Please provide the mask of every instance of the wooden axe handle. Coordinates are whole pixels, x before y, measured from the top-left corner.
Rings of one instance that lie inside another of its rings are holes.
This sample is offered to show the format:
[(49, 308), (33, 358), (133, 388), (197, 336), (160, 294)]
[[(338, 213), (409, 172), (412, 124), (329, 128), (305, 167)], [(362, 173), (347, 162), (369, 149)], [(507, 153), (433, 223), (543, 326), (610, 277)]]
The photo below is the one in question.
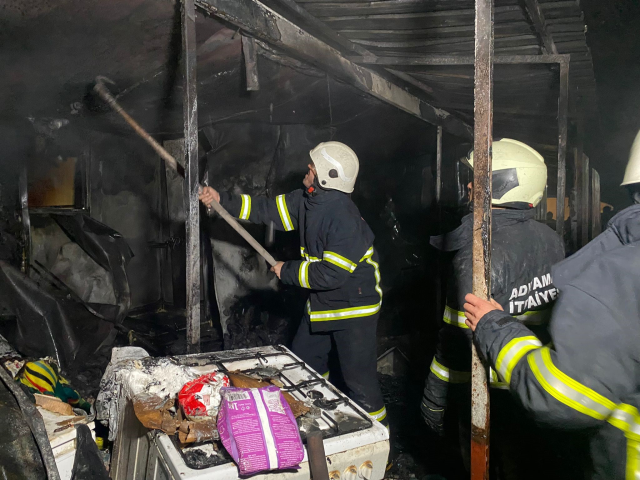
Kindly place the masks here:
[(277, 262), (271, 254), (257, 241), (253, 238), (251, 234), (238, 223), (236, 219), (227, 212), (217, 201), (214, 200), (210, 207), (214, 210), (235, 230), (268, 262), (271, 267), (275, 266)]
[[(170, 167), (184, 177), (184, 171), (175, 158), (154, 139), (120, 106), (104, 84), (106, 77), (97, 77), (94, 90), (100, 97), (132, 127), (135, 132), (151, 146)], [(270, 266), (275, 266), (276, 262), (272, 255), (241, 226), (234, 217), (229, 214), (217, 201), (213, 200), (212, 206), (208, 207), (214, 210), (235, 230), (268, 262)]]

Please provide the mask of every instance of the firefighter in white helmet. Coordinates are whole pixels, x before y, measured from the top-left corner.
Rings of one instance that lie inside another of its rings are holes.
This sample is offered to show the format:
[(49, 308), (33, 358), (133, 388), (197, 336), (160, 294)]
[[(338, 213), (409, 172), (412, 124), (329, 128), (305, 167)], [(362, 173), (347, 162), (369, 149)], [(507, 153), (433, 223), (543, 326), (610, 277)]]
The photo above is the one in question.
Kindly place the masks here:
[[(512, 395), (538, 424), (579, 434), (584, 440), (572, 455), (565, 457), (566, 467), (573, 474), (560, 478), (588, 478), (594, 480), (627, 480), (640, 478), (640, 352), (639, 348), (640, 324), (640, 133), (634, 142), (622, 185), (629, 191), (634, 204), (613, 217), (605, 231), (575, 254), (552, 268), (552, 275), (560, 296), (553, 308), (550, 323), (551, 343), (536, 341), (531, 330), (502, 311), (505, 305), (496, 305), (469, 294), (464, 305), (467, 326), (474, 330), (476, 343), (480, 351), (507, 385)], [(549, 435), (557, 436), (560, 432), (555, 431)]]
[(334, 343), (341, 372), (350, 397), (364, 408), (374, 419), (385, 423), (386, 411), (377, 378), (376, 361), (376, 326), (382, 304), (382, 294), (377, 252), (373, 248), (374, 235), (350, 197), (358, 175), (359, 161), (354, 151), (342, 142), (322, 142), (310, 151), (309, 169), (303, 181), (304, 188), (271, 199), (263, 196), (235, 195), (229, 192), (220, 194), (210, 187), (204, 187), (200, 200), (207, 206), (214, 198), (233, 215), (240, 219), (263, 224), (274, 222), (277, 229), (286, 231), (299, 230), (301, 259), (278, 263), (272, 269), (284, 284), (299, 286), (309, 291), (309, 297), (300, 326), (293, 341), (292, 350), (314, 369), (325, 376), (329, 376), (329, 355)]
[[(534, 220), (534, 208), (542, 199), (547, 180), (547, 170), (542, 156), (530, 146), (516, 140), (503, 139), (493, 142), (492, 180), (492, 223), (491, 296), (518, 321), (532, 326), (543, 341), (546, 334), (549, 309), (556, 296), (550, 274), (551, 266), (565, 258), (563, 242), (551, 228)], [(462, 218), (462, 225), (451, 233), (432, 238), (431, 244), (440, 250), (455, 253), (448, 279), (446, 305), (437, 348), (426, 383), (421, 409), (424, 420), (432, 430), (453, 440), (453, 448), (462, 452), (462, 462), (456, 462), (468, 468), (470, 439), (470, 382), (472, 333), (465, 323), (463, 309), (464, 297), (472, 287), (472, 235), (473, 213)], [(542, 453), (543, 444), (537, 431), (523, 419), (525, 412), (520, 412), (505, 390), (506, 384), (492, 372), (491, 381), (491, 440), (492, 470), (512, 473), (499, 475), (499, 478), (545, 478), (543, 464), (523, 460)], [(462, 161), (473, 169), (473, 151)], [(467, 474), (459, 471), (449, 472), (451, 477)], [(470, 200), (473, 194), (473, 185), (469, 184)]]
[(632, 145), (630, 156), (621, 186), (626, 187), (634, 204), (640, 204), (640, 131), (636, 137)]

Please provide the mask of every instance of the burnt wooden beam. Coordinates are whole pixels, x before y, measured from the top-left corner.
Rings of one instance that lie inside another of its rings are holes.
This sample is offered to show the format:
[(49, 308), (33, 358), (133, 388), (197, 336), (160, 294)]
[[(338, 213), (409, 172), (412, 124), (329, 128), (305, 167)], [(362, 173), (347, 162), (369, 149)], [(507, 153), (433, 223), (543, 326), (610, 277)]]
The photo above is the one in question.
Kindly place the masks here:
[(422, 120), (435, 125), (442, 125), (447, 132), (460, 137), (472, 138), (472, 127), (443, 109), (436, 108), (373, 71), (349, 60), (336, 49), (303, 30), (292, 22), (286, 19), (257, 0), (197, 0), (197, 5), (206, 12), (232, 24), (256, 38), (270, 44), (286, 53), (321, 69), (355, 87)]
[[(349, 53), (355, 54), (369, 58), (374, 58), (375, 55), (364, 47), (358, 44), (353, 42), (348, 38), (341, 35), (325, 23), (314, 16), (306, 9), (298, 5), (295, 0), (275, 0), (280, 4), (292, 11), (306, 23), (336, 45), (340, 46), (339, 50), (341, 54)], [(415, 78), (403, 72), (391, 69), (385, 69), (386, 72), (423, 91), (429, 93), (433, 92), (432, 88)]]
[(23, 239), (23, 247), (21, 265), (22, 272), (28, 275), (31, 261), (31, 228), (28, 197), (28, 180), (27, 167), (25, 163), (19, 176), (19, 184), (18, 186), (21, 211), (22, 235)]
[[(406, 56), (380, 56), (371, 58), (363, 57), (349, 57), (349, 60), (359, 64), (366, 65), (407, 66), (421, 66), (474, 65), (474, 57), (470, 55), (408, 55)], [(493, 57), (493, 64), (553, 64), (568, 63), (571, 57), (570, 55), (497, 55)]]
[(194, 0), (183, 0), (182, 7), (182, 57), (184, 72), (183, 105), (185, 169), (185, 191), (186, 235), (186, 327), (187, 353), (200, 353), (200, 304), (201, 272), (200, 256), (199, 187), (197, 96), (197, 87), (196, 74), (197, 66), (195, 8)]
[(386, 71), (394, 75), (400, 79), (404, 81), (429, 94), (433, 93), (433, 88), (424, 83), (408, 73), (393, 69), (386, 69)]
[[(476, 0), (475, 23), (474, 127), (473, 203), (474, 211), (473, 215), (472, 272), (472, 280), (473, 294), (489, 301), (491, 289), (491, 228), (492, 176), (493, 108), (494, 5), (494, 0)], [(489, 442), (490, 416), (487, 368), (479, 356), (475, 343), (472, 341), (471, 420), (471, 480), (489, 480)]]
[(246, 80), (246, 87), (248, 91), (256, 91), (260, 90), (258, 73), (257, 52), (255, 39), (242, 35), (242, 49), (244, 57)]
[(538, 0), (522, 0), (526, 12), (533, 24), (535, 29), (541, 40), (543, 49), (546, 54), (558, 54), (558, 51), (552, 35), (546, 22), (544, 14)]

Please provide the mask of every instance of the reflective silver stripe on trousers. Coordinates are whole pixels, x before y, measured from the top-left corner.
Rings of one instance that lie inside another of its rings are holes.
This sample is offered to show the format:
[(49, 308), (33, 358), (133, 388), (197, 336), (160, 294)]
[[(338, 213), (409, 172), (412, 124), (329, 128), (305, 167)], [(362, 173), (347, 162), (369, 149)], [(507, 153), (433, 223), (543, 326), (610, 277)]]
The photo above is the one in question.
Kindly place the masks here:
[(386, 407), (383, 407), (382, 409), (376, 412), (369, 413), (369, 415), (373, 418), (378, 421), (382, 421), (387, 415)]

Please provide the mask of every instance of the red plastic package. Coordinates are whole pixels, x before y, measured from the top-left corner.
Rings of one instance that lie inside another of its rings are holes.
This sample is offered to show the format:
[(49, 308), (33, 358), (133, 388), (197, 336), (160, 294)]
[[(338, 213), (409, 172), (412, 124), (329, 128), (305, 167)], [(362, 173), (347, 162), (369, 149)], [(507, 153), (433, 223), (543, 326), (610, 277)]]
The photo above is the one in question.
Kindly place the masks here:
[(216, 418), (221, 401), (220, 388), (230, 386), (229, 378), (224, 374), (220, 372), (213, 372), (202, 376), (185, 384), (178, 395), (178, 400), (186, 416), (191, 420), (198, 420), (207, 417)]

